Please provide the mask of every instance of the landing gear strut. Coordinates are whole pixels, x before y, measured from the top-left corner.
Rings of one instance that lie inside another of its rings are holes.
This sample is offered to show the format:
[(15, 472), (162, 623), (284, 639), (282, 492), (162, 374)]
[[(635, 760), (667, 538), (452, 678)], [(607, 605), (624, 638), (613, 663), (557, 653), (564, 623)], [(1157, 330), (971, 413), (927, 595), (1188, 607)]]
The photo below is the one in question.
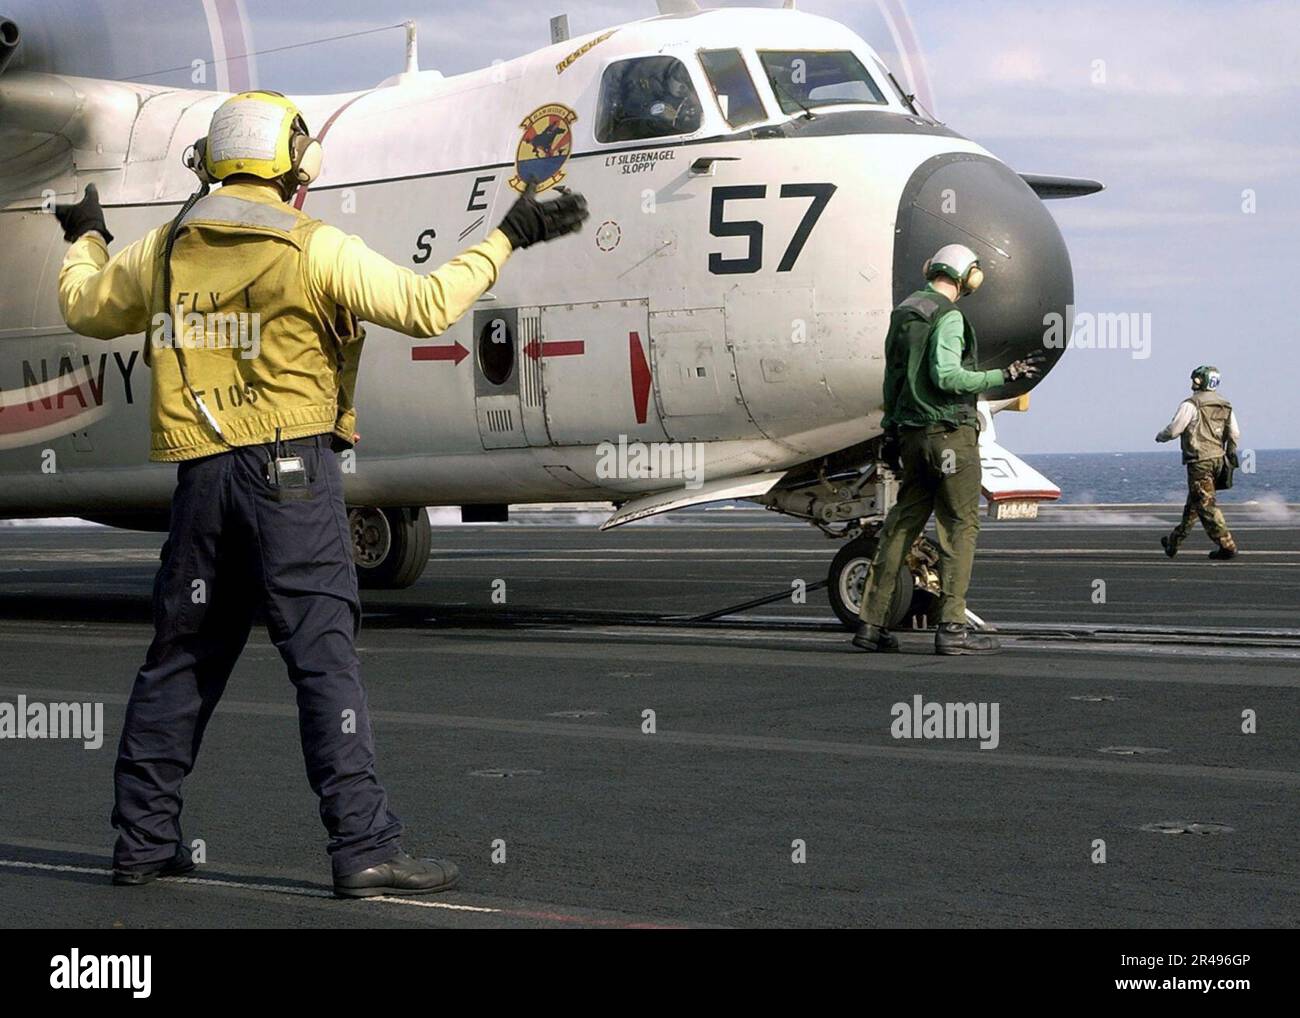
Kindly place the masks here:
[(359, 586), (366, 589), (399, 589), (412, 586), (419, 578), (426, 567), (431, 548), (431, 529), (425, 508), (392, 508), (354, 507), (349, 510), (348, 519)]

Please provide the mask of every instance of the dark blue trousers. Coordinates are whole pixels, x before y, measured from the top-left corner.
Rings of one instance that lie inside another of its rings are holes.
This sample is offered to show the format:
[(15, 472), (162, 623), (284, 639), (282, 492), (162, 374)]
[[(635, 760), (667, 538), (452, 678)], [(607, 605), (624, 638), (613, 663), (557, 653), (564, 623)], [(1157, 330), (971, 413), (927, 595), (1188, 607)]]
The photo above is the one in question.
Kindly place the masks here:
[(255, 612), (259, 607), (296, 688), (301, 740), (309, 784), (318, 796), (335, 876), (347, 875), (387, 860), (398, 852), (401, 823), (389, 810), (385, 793), (376, 776), (373, 740), (355, 645), (360, 609), (339, 466), (327, 435), (284, 443), (285, 452), (303, 457), (310, 484), (286, 497), (266, 480), (266, 463), (275, 456), (271, 445), (245, 447), (180, 464), (167, 541), (153, 591), (155, 636), (130, 695), (115, 771), (115, 804), (111, 820), (119, 833), (113, 859), (117, 868), (146, 867), (171, 858), (181, 842), (181, 781), (193, 769), (204, 732), (247, 640)]

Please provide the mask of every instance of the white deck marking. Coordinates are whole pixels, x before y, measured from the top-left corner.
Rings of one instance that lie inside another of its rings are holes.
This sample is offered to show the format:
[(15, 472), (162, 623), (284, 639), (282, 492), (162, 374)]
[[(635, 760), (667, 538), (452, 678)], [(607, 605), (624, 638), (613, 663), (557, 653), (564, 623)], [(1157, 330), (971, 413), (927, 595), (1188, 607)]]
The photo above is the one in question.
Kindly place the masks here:
[[(317, 898), (331, 899), (335, 897), (332, 891), (288, 885), (270, 884), (191, 876), (170, 876), (157, 878), (162, 881), (214, 887), (223, 887)], [(395, 904), (447, 910), (480, 913), (500, 913), (502, 909), (434, 901), (423, 901), (396, 897), (378, 896), (369, 898), (351, 899), (361, 902)], [(14, 860), (0, 860), (0, 867), (104, 876), (111, 876), (113, 871), (108, 868), (53, 864)]]

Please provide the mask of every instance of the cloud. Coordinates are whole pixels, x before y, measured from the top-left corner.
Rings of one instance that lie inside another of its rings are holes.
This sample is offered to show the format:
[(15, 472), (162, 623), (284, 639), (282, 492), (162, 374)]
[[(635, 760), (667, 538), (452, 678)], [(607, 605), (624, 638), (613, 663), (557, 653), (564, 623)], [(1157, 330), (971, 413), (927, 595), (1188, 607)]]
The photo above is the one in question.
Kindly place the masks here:
[(1292, 1), (1187, 4), (1184, 0), (1158, 0), (1141, 4), (1108, 0), (1095, 0), (1068, 9), (1027, 0), (1006, 0), (995, 5), (983, 4), (947, 10), (944, 19), (917, 18), (933, 76), (942, 84), (940, 99), (955, 89), (972, 89), (1002, 81), (1031, 81), (1044, 87), (1075, 93), (1081, 86), (1105, 88), (1131, 97), (1258, 97), (1300, 88), (1300, 66), (1295, 59), (1296, 8)]
[(1047, 75), (1047, 65), (1041, 52), (1028, 48), (1012, 49), (993, 55), (991, 63), (991, 75), (997, 82), (1022, 84), (1043, 82)]

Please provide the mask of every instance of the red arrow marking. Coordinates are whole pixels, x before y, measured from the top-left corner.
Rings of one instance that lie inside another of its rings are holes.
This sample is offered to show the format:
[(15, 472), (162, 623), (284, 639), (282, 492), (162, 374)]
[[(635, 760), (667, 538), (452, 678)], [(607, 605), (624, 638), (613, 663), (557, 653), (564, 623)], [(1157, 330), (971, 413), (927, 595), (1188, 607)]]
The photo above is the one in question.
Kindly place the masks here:
[(645, 424), (647, 419), (648, 401), (652, 379), (651, 371), (638, 333), (634, 331), (629, 333), (629, 341), (631, 384), (637, 423)]
[(449, 345), (436, 345), (416, 346), (412, 347), (411, 354), (413, 361), (453, 361), (457, 365), (468, 356), (469, 351), (457, 341)]
[(553, 341), (543, 341), (533, 340), (524, 346), (524, 353), (534, 360), (544, 357), (584, 355), (585, 351), (585, 341), (581, 340)]

